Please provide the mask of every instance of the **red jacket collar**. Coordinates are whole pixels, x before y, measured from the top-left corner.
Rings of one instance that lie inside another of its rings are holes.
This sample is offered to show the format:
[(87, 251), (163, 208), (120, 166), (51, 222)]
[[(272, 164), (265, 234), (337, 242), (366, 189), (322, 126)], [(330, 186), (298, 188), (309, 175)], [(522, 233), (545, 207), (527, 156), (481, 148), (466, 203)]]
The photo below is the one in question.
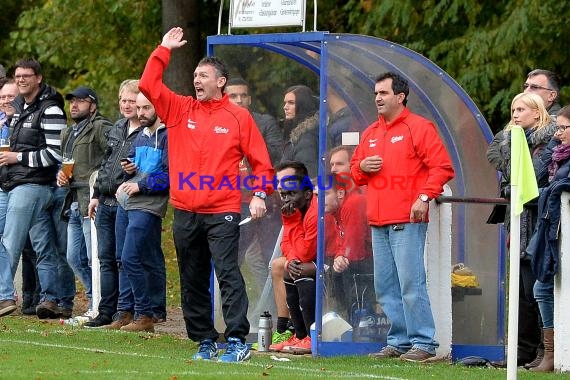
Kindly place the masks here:
[(392, 126), (397, 124), (403, 120), (410, 114), (410, 111), (406, 106), (402, 111), (391, 123), (387, 123), (382, 115), (379, 115), (379, 125), (385, 128), (388, 128)]

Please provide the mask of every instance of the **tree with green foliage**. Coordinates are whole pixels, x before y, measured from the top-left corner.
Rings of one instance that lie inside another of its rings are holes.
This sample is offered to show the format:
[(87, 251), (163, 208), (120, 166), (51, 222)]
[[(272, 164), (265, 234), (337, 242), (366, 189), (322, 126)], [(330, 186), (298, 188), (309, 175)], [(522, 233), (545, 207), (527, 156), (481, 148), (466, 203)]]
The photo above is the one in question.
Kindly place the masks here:
[[(348, 16), (348, 28), (349, 32), (375, 36), (401, 44), (424, 55), (441, 67), (457, 81), (473, 99), (486, 116), (489, 123), (495, 131), (502, 128), (509, 115), (510, 103), (515, 94), (519, 93), (529, 71), (536, 68), (548, 69), (559, 74), (563, 84), (570, 84), (570, 69), (568, 65), (567, 40), (570, 33), (570, 25), (567, 21), (570, 14), (570, 3), (551, 0), (512, 0), (506, 1), (476, 0), (386, 0), (375, 2), (368, 0), (350, 0), (342, 7)], [(566, 86), (562, 92), (562, 100), (570, 98), (570, 88)]]
[(101, 107), (104, 113), (112, 118), (118, 116), (116, 99), (119, 84), (123, 79), (138, 78), (150, 51), (158, 42), (156, 37), (160, 30), (160, 7), (148, 1), (131, 0), (127, 1), (95, 0), (78, 4), (72, 0), (46, 1), (22, 13), (17, 22), (17, 28), (10, 33), (9, 43), (14, 61), (21, 56), (32, 56), (38, 59), (48, 71), (44, 75), (46, 81), (66, 92), (80, 85), (86, 85), (95, 89), (103, 100)]
[[(570, 68), (567, 64), (566, 42), (570, 27), (566, 21), (570, 15), (570, 3), (551, 0), (536, 1), (532, 0), (481, 1), (467, 0), (382, 0), (318, 0), (318, 29), (338, 33), (354, 33), (379, 37), (405, 46), (426, 56), (452, 76), (474, 100), (495, 131), (503, 126), (508, 117), (511, 98), (520, 91), (527, 72), (535, 68), (549, 69), (559, 74), (563, 85), (570, 83)], [(93, 0), (86, 2), (67, 0), (3, 0), (0, 26), (5, 34), (0, 35), (0, 63), (8, 67), (20, 56), (35, 56), (44, 65), (46, 81), (66, 92), (79, 85), (89, 85), (95, 88), (103, 100), (103, 112), (111, 117), (117, 116), (115, 98), (118, 85), (124, 78), (135, 78), (139, 76), (150, 53), (171, 26), (183, 26), (189, 46), (175, 53), (165, 79), (171, 88), (180, 93), (192, 93), (192, 72), (199, 59), (204, 56), (207, 36), (217, 33), (220, 0)], [(280, 75), (284, 84), (288, 82), (290, 67), (284, 64), (284, 74), (278, 74), (280, 67), (270, 60), (265, 60), (246, 67), (235, 67), (239, 75), (247, 70), (249, 76), (261, 80), (266, 77)], [(259, 98), (275, 97), (275, 88), (270, 84), (255, 89)], [(231, 30), (235, 34), (283, 31), (282, 29)], [(307, 30), (312, 30), (312, 1), (308, 1)], [(566, 103), (570, 97), (570, 86), (562, 90), (562, 102)], [(226, 25), (229, 2), (226, 2), (222, 24)], [(285, 28), (286, 31), (299, 31), (299, 28)]]

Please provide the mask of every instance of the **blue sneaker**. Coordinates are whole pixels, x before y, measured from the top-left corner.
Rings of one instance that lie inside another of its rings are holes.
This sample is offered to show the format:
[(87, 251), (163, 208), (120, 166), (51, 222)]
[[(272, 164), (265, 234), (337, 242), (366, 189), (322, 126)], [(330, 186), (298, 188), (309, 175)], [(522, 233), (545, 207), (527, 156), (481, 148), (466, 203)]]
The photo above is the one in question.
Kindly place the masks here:
[(209, 360), (217, 358), (218, 354), (218, 350), (215, 342), (210, 339), (205, 339), (200, 342), (199, 349), (197, 353), (193, 355), (192, 360)]
[(239, 338), (229, 337), (227, 341), (227, 348), (225, 352), (219, 359), (219, 361), (224, 362), (239, 362), (244, 361), (250, 358), (250, 353), (249, 348), (246, 344), (242, 343)]

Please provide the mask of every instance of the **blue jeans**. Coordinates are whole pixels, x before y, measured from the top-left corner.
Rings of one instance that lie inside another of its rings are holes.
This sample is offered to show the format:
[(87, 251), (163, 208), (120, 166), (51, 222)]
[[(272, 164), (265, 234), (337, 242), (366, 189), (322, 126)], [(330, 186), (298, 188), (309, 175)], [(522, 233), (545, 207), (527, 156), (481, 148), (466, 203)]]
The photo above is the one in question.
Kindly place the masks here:
[[(9, 289), (3, 289), (2, 284), (6, 283), (11, 278), (13, 284), (13, 277), (11, 267), (11, 259), (5, 250), (3, 243), (0, 246), (0, 301), (8, 299), (14, 299), (14, 294), (8, 295)], [(3, 242), (3, 234), (5, 225), (7, 209), (8, 199), (8, 194), (1, 189), (0, 190), (0, 238)]]
[(59, 281), (59, 306), (65, 309), (73, 309), (73, 303), (76, 291), (75, 280), (75, 276), (67, 260), (67, 223), (61, 219), (61, 213), (68, 190), (66, 187), (53, 186), (52, 188), (53, 200), (53, 205), (50, 211), (52, 223), (55, 231)]
[(424, 248), (427, 229), (427, 223), (404, 223), (402, 230), (395, 230), (392, 225), (379, 227), (371, 226), (374, 263), (374, 281), (377, 298), (383, 310), (392, 323), (387, 338), (387, 344), (402, 352), (406, 351), (413, 347), (434, 354), (438, 344), (435, 340), (435, 327), (426, 285), (426, 276), (424, 264)]
[(91, 237), (90, 220), (82, 215), (78, 207), (77, 203), (74, 202), (71, 207), (67, 231), (67, 260), (70, 266), (83, 285), (91, 306), (92, 288), (91, 257)]
[(546, 282), (536, 281), (533, 288), (535, 298), (538, 304), (542, 320), (543, 328), (554, 328), (554, 278), (550, 281)]
[(13, 280), (22, 251), (29, 234), (34, 250), (37, 254), (37, 264), (38, 276), (41, 286), (41, 300), (57, 302), (59, 292), (56, 241), (52, 221), (48, 210), (51, 206), (53, 199), (51, 188), (45, 185), (23, 184), (13, 189), (9, 192), (0, 192), (0, 214), (5, 216), (0, 218), (0, 223), (4, 222), (2, 241), (0, 247), (0, 300), (14, 299), (14, 291)]
[(119, 294), (119, 276), (116, 250), (115, 227), (115, 223), (118, 206), (110, 206), (106, 205), (102, 202), (100, 202), (96, 212), (95, 223), (97, 232), (98, 250), (98, 256), (100, 264), (100, 276), (101, 298), (99, 305), (99, 313), (109, 316), (113, 316), (117, 309), (117, 302)]
[(165, 273), (164, 256), (161, 247), (161, 229), (162, 221), (160, 217), (143, 210), (124, 210), (120, 205), (117, 211), (116, 228), (117, 251), (121, 251), (121, 263), (123, 275), (120, 280), (126, 276), (131, 288), (131, 294), (121, 301), (125, 302), (124, 310), (134, 310), (136, 317), (143, 315), (153, 317), (154, 315), (151, 297), (157, 288), (166, 290), (166, 276), (162, 277), (155, 282), (149, 278), (149, 274), (155, 271)]

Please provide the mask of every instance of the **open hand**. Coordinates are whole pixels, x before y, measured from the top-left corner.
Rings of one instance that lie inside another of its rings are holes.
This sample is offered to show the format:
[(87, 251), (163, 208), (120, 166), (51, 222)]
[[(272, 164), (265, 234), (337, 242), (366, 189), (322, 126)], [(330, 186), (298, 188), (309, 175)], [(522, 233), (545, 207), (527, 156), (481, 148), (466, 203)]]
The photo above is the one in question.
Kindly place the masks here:
[(169, 49), (179, 48), (187, 43), (187, 40), (182, 40), (183, 36), (183, 29), (180, 27), (174, 27), (164, 35), (162, 41), (161, 45)]

